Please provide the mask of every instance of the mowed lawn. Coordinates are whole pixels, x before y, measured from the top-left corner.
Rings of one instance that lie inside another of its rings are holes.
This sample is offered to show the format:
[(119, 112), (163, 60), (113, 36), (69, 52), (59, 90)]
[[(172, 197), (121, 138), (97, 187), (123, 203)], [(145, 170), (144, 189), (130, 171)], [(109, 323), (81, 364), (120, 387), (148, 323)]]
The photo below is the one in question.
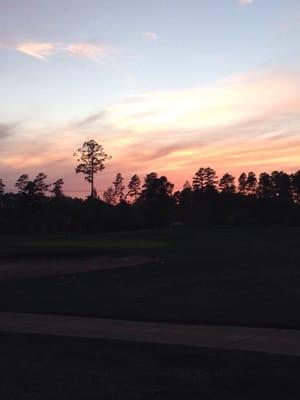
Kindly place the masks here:
[(120, 399), (124, 400), (169, 399), (228, 399), (232, 400), (261, 399), (298, 399), (300, 395), (299, 373), (300, 359), (296, 357), (277, 356), (246, 352), (205, 349), (181, 346), (131, 343), (90, 339), (54, 337), (34, 335), (0, 334), (0, 398), (4, 400), (28, 399), (49, 400), (65, 400)]
[(20, 235), (18, 236), (0, 236), (0, 264), (9, 261), (20, 261), (32, 259), (46, 258), (71, 258), (101, 256), (101, 255), (118, 257), (130, 254), (141, 254), (154, 252), (169, 245), (178, 236), (176, 232), (170, 235), (168, 231), (148, 231), (144, 231), (119, 233), (110, 233), (98, 235), (80, 235), (74, 234), (51, 236), (46, 235), (38, 236), (31, 235), (25, 236)]
[(270, 327), (300, 328), (300, 230), (284, 228), (246, 230), (238, 229), (193, 231), (189, 230), (171, 230), (113, 234), (100, 236), (64, 239), (57, 238), (44, 240), (18, 239), (14, 256), (13, 243), (5, 249), (5, 239), (2, 243), (0, 251), (3, 261), (7, 258), (56, 257), (58, 263), (64, 261), (64, 257), (84, 257), (103, 253), (118, 256), (125, 254), (143, 254), (155, 257), (154, 261), (145, 265), (126, 268), (53, 277), (6, 280), (0, 280), (0, 311), (9, 311), (51, 313), (104, 317), (137, 320), (167, 321), (171, 322)]

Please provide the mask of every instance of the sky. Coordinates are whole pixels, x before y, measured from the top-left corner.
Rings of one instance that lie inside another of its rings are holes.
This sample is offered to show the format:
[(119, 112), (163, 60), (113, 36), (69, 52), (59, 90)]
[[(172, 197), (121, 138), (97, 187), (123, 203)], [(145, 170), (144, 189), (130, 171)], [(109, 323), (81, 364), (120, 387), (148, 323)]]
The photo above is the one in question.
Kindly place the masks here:
[(152, 170), (165, 175), (180, 189), (185, 180), (190, 180), (198, 168), (210, 166), (216, 170), (219, 176), (228, 171), (237, 177), (242, 171), (270, 172), (276, 169), (292, 172), (300, 169), (300, 0), (45, 0), (0, 0), (0, 175), (9, 190), (13, 190), (16, 179), (23, 173), (27, 173), (33, 178), (38, 172), (45, 172), (51, 182), (61, 177), (65, 180), (65, 190), (68, 195), (88, 195), (88, 185), (80, 175), (75, 174), (76, 160), (72, 155), (85, 141), (92, 138), (99, 142), (113, 158), (107, 162), (105, 170), (97, 175), (96, 187), (100, 193), (110, 185), (118, 171), (128, 180), (136, 172), (142, 177)]

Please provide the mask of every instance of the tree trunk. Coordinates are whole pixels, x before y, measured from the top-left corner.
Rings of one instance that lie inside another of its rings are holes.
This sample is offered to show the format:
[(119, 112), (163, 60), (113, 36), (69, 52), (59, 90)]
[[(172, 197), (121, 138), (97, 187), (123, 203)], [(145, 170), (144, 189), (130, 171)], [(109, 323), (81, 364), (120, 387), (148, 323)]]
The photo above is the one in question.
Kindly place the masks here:
[(92, 158), (92, 164), (91, 179), (91, 198), (95, 197), (94, 196), (94, 170), (93, 166), (94, 162), (93, 161), (94, 159)]
[(92, 171), (91, 187), (91, 198), (95, 197), (94, 196), (94, 175)]

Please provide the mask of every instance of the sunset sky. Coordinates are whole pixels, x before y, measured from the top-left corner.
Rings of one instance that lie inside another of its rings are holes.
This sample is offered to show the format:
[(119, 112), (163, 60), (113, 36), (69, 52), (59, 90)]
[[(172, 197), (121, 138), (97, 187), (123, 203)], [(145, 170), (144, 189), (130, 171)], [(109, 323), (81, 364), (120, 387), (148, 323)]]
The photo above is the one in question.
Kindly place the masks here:
[(166, 175), (179, 189), (186, 178), (190, 181), (197, 168), (210, 166), (216, 169), (219, 176), (227, 171), (236, 176), (243, 171), (269, 171), (279, 169), (291, 172), (300, 169), (300, 0), (22, 0), (0, 0), (0, 86), (1, 96), (0, 119), (0, 176), (10, 190), (21, 173), (27, 173), (32, 177), (43, 170), (49, 177), (49, 181), (64, 177), (66, 193), (72, 195), (83, 193), (88, 187), (82, 176), (74, 174), (76, 163), (72, 155), (84, 140), (92, 138), (98, 141), (113, 158), (97, 177), (96, 186), (99, 192), (107, 188), (119, 170), (127, 179), (135, 173), (141, 175), (153, 171)]

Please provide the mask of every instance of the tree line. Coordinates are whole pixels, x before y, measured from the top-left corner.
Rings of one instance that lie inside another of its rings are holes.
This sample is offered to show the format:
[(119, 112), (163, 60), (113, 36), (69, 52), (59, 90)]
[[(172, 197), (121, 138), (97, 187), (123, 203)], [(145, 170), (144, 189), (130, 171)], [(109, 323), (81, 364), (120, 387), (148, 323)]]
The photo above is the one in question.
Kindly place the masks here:
[(237, 179), (228, 172), (218, 179), (215, 169), (208, 167), (201, 167), (195, 173), (191, 181), (186, 181), (181, 190), (174, 191), (174, 185), (164, 176), (160, 176), (155, 172), (149, 173), (142, 179), (136, 174), (131, 177), (127, 185), (121, 173), (117, 173), (113, 183), (103, 192), (102, 199), (97, 193), (94, 183), (95, 174), (104, 170), (106, 161), (112, 159), (95, 140), (86, 141), (74, 155), (77, 159), (76, 173), (82, 173), (90, 185), (90, 194), (86, 200), (66, 196), (63, 189), (64, 181), (60, 178), (51, 184), (47, 182), (47, 175), (41, 172), (33, 180), (26, 174), (22, 174), (15, 184), (16, 192), (6, 192), (4, 182), (0, 178), (0, 227), (2, 233), (71, 232), (100, 232), (113, 230), (138, 229), (150, 227), (173, 226), (184, 225), (188, 226), (235, 225), (268, 225), (273, 224), (300, 225), (300, 170), (290, 174), (283, 171), (263, 172), (257, 175), (253, 171), (241, 173)]

